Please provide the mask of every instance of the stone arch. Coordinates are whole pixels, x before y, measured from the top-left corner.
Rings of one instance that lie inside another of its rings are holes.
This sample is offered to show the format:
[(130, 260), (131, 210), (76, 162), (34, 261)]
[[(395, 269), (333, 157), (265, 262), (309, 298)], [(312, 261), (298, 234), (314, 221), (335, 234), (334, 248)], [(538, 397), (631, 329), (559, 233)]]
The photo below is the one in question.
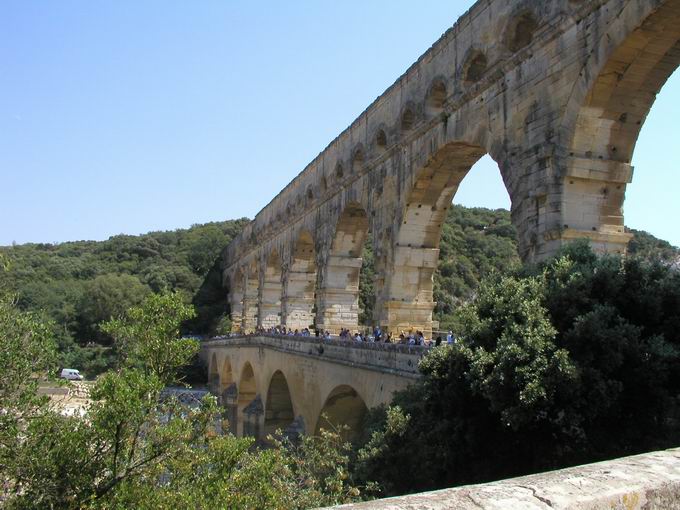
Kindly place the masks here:
[(312, 185), (308, 185), (310, 186), (307, 186), (306, 195), (306, 197), (308, 201), (312, 201), (314, 198), (314, 194)]
[(338, 162), (336, 165), (334, 172), (335, 178), (338, 180), (342, 180), (344, 177), (344, 169), (342, 163), (343, 162)]
[(272, 375), (267, 392), (264, 422), (264, 436), (275, 433), (276, 429), (284, 430), (293, 423), (295, 417), (294, 408), (290, 391), (287, 380), (282, 371), (278, 370)]
[(385, 152), (387, 150), (388, 142), (387, 136), (386, 132), (384, 128), (381, 127), (377, 129), (375, 136), (375, 144), (376, 148), (379, 153)]
[(394, 333), (413, 329), (423, 331), (426, 337), (432, 333), (432, 314), (435, 304), (433, 297), (433, 277), (438, 263), (441, 232), (453, 199), (459, 186), (474, 164), (488, 152), (480, 145), (452, 142), (439, 149), (415, 176), (400, 216), (401, 223), (394, 236), (394, 253), (386, 274), (385, 289), (386, 295), (378, 298), (377, 317), (379, 323)]
[(343, 328), (354, 329), (358, 326), (359, 306), (358, 302), (360, 269), (362, 264), (361, 256), (369, 225), (368, 216), (362, 205), (357, 202), (350, 202), (345, 207), (338, 220), (329, 255), (324, 268), (324, 275), (317, 302), (318, 314), (317, 321), (322, 329), (326, 329), (336, 334)]
[(462, 74), (463, 80), (466, 84), (474, 84), (481, 80), (488, 67), (488, 60), (486, 54), (479, 50), (474, 50), (469, 55), (465, 61)]
[(364, 167), (366, 161), (365, 154), (362, 144), (360, 144), (355, 147), (352, 154), (351, 165), (351, 170), (352, 174), (357, 174), (361, 173)]
[(289, 328), (301, 330), (315, 324), (315, 304), (317, 273), (315, 242), (309, 230), (303, 230), (295, 243), (288, 272), (286, 276), (284, 298), (284, 323)]
[(443, 109), (448, 94), (447, 93), (446, 81), (443, 78), (439, 77), (433, 81), (428, 90), (425, 103), (426, 103), (426, 108), (429, 115), (434, 115), (440, 113)]
[(348, 385), (340, 385), (333, 389), (325, 400), (323, 407), (317, 420), (317, 424), (315, 430), (315, 434), (319, 434), (321, 429), (332, 430), (338, 430), (345, 439), (351, 441), (356, 439), (360, 436), (366, 414), (368, 410), (365, 401), (353, 387)]
[(277, 326), (281, 324), (282, 303), (283, 289), (283, 274), (281, 257), (275, 247), (266, 259), (262, 277), (263, 279), (262, 289), (260, 297), (260, 310), (258, 326), (265, 328), (265, 329)]
[(219, 374), (219, 381), (220, 395), (232, 384), (234, 383), (234, 380), (231, 362), (228, 356), (226, 356), (222, 364), (222, 368)]
[(259, 274), (258, 265), (256, 260), (252, 260), (243, 267), (242, 272), (244, 280), (244, 294), (242, 303), (243, 314), (241, 331), (247, 334), (253, 332), (256, 328), (259, 315)]
[[(630, 2), (626, 9), (633, 9), (618, 17), (605, 35), (610, 44), (597, 40), (580, 79), (572, 94), (563, 125), (563, 131), (568, 149), (562, 183), (561, 216), (562, 240), (582, 237), (589, 238), (595, 251), (623, 253), (631, 236), (625, 232), (623, 209), (627, 185), (632, 181), (633, 169), (630, 164), (641, 129), (661, 88), (680, 65), (680, 0), (668, 0), (640, 19), (639, 13), (644, 11), (640, 1)], [(637, 19), (636, 26), (626, 25)]]
[(410, 102), (407, 103), (402, 112), (400, 120), (400, 128), (402, 132), (407, 132), (411, 130), (415, 125), (416, 121), (415, 106)]
[(530, 45), (538, 28), (539, 25), (535, 15), (531, 10), (525, 10), (514, 15), (507, 26), (505, 32), (505, 42), (508, 49), (514, 53)]
[(245, 362), (241, 370), (238, 386), (237, 409), (237, 418), (239, 422), (237, 426), (238, 435), (252, 435), (259, 438), (259, 430), (253, 430), (254, 420), (250, 420), (248, 424), (245, 416), (247, 408), (254, 406), (259, 398), (258, 393), (257, 382), (253, 368), (250, 362)]

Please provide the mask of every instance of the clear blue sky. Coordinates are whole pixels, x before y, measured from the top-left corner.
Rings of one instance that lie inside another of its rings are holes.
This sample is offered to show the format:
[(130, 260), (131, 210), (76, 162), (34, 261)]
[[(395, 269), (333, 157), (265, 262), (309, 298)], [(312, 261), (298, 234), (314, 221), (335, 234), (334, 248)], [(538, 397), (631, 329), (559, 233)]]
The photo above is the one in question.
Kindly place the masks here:
[[(114, 2), (5, 0), (0, 6), (0, 244), (107, 238), (111, 235), (186, 227), (192, 224), (254, 215), (438, 38), (472, 4), (472, 0), (430, 0), (425, 4), (406, 0), (272, 2), (118, 0)], [(663, 90), (645, 128), (635, 156), (636, 174), (626, 202), (627, 225), (645, 229), (680, 246), (680, 231), (674, 222), (680, 217), (680, 157), (677, 121), (680, 117), (680, 73), (676, 73)], [(507, 195), (492, 161), (479, 163), (465, 181), (455, 201), (470, 206), (509, 207)]]

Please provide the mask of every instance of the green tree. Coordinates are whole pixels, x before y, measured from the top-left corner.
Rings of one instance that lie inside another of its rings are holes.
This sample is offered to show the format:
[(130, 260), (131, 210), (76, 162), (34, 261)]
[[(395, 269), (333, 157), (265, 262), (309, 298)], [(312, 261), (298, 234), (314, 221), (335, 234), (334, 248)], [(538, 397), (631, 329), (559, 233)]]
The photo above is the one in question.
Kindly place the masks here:
[[(355, 501), (360, 492), (349, 483), (349, 445), (342, 443), (339, 434), (327, 433), (318, 438), (303, 438), (298, 446), (272, 439), (273, 446), (265, 451), (254, 448), (252, 438), (238, 439), (231, 435), (220, 436), (213, 433), (221, 413), (214, 397), (208, 396), (195, 405), (186, 405), (164, 391), (168, 384), (177, 384), (179, 370), (198, 352), (197, 340), (179, 337), (180, 324), (194, 313), (178, 293), (149, 296), (140, 306), (132, 308), (121, 318), (108, 321), (103, 327), (127, 352), (119, 371), (108, 371), (94, 383), (86, 416), (62, 416), (37, 400), (30, 421), (22, 411), (29, 401), (25, 399), (13, 405), (17, 434), (6, 436), (13, 451), (2, 445), (3, 475), (11, 493), (5, 503), (7, 508), (297, 508)], [(19, 361), (7, 358), (11, 374), (25, 375), (36, 366), (27, 366), (28, 356), (17, 351)], [(27, 394), (35, 399), (34, 387)], [(12, 405), (12, 399), (6, 399), (3, 404)], [(34, 343), (41, 345), (36, 335)]]
[(13, 297), (0, 289), (0, 372), (2, 379), (0, 386), (0, 460), (0, 476), (7, 484), (12, 480), (7, 478), (8, 467), (13, 461), (14, 453), (18, 445), (23, 426), (37, 418), (46, 403), (46, 399), (37, 395), (39, 378), (47, 376), (53, 368), (56, 357), (55, 344), (51, 336), (50, 328), (43, 324), (34, 313), (21, 311), (17, 308)]
[(646, 262), (636, 258), (597, 257), (585, 243), (575, 243), (557, 258), (537, 267), (527, 267), (515, 275), (490, 277), (480, 285), (477, 298), (460, 312), (459, 344), (434, 349), (421, 362), (422, 381), (395, 397), (395, 406), (373, 418), (377, 426), (359, 455), (359, 474), (373, 474), (389, 494), (486, 481), (675, 446), (680, 439), (679, 417), (680, 377), (680, 273), (667, 264)]
[(86, 287), (78, 307), (78, 313), (80, 318), (81, 338), (87, 338), (91, 341), (98, 341), (99, 343), (110, 344), (110, 337), (102, 334), (107, 332), (99, 328), (99, 324), (112, 318), (121, 316), (127, 309), (140, 303), (149, 292), (149, 288), (142, 284), (137, 277), (130, 275), (124, 275), (107, 274), (99, 276), (90, 282)]

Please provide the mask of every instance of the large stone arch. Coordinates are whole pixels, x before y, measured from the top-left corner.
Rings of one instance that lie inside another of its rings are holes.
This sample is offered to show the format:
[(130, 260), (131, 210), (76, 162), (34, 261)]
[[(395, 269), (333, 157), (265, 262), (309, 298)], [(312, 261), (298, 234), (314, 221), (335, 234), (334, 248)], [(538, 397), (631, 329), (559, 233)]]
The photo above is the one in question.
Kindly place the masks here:
[(467, 174), (477, 161), (487, 154), (487, 150), (479, 145), (460, 142), (451, 142), (438, 149), (415, 175), (399, 217), (400, 224), (396, 226), (393, 241), (392, 257), (385, 272), (386, 280), (384, 287), (385, 296), (379, 299), (380, 307), (377, 311), (379, 323), (394, 333), (411, 329), (420, 330), (429, 337), (432, 331), (432, 313), (436, 304), (433, 299), (433, 276), (437, 266), (442, 229), (456, 192)]
[(346, 204), (337, 222), (332, 242), (323, 272), (317, 302), (318, 313), (317, 322), (320, 328), (336, 334), (343, 328), (354, 329), (358, 327), (359, 307), (358, 301), (359, 293), (359, 281), (362, 262), (362, 251), (369, 227), (368, 215), (364, 207), (358, 202), (353, 201)]
[(287, 379), (281, 369), (274, 372), (269, 382), (265, 403), (264, 430), (264, 436), (275, 433), (275, 431), (279, 429), (283, 431), (292, 424), (295, 418), (295, 409)]
[(363, 423), (368, 409), (364, 399), (351, 385), (343, 384), (334, 388), (327, 396), (316, 423), (315, 434), (319, 434), (322, 429), (340, 432), (344, 438), (351, 441), (358, 438), (362, 432)]
[(623, 209), (626, 187), (632, 181), (633, 171), (631, 160), (639, 134), (658, 93), (668, 79), (680, 65), (680, 0), (657, 1), (635, 0), (627, 4), (605, 33), (598, 39), (589, 41), (591, 49), (569, 100), (562, 126), (562, 135), (565, 146), (561, 200), (561, 217), (562, 239), (589, 238), (596, 251), (623, 253), (631, 236), (625, 232)]
[(284, 287), (283, 322), (288, 328), (301, 330), (315, 323), (315, 301), (317, 274), (316, 253), (314, 239), (308, 230), (302, 230), (295, 243), (292, 253), (288, 271), (285, 277)]

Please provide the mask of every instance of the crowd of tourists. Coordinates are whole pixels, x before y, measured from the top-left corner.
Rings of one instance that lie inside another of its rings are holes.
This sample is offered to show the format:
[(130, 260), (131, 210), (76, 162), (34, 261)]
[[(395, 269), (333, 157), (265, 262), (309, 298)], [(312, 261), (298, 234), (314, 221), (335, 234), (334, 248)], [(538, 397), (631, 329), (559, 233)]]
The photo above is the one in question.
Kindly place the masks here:
[(327, 330), (316, 329), (312, 331), (308, 328), (298, 329), (288, 328), (285, 326), (276, 326), (269, 328), (257, 328), (256, 333), (278, 336), (311, 337), (326, 340), (336, 340), (361, 343), (365, 342), (395, 344), (430, 347), (442, 345), (442, 343), (451, 344), (456, 343), (456, 338), (452, 331), (434, 338), (426, 339), (422, 331), (410, 331), (408, 332), (402, 331), (397, 337), (390, 332), (385, 332), (379, 327), (374, 328), (373, 331), (367, 330), (362, 333), (361, 331), (354, 331), (354, 333), (348, 329), (343, 328), (338, 335), (333, 335)]

